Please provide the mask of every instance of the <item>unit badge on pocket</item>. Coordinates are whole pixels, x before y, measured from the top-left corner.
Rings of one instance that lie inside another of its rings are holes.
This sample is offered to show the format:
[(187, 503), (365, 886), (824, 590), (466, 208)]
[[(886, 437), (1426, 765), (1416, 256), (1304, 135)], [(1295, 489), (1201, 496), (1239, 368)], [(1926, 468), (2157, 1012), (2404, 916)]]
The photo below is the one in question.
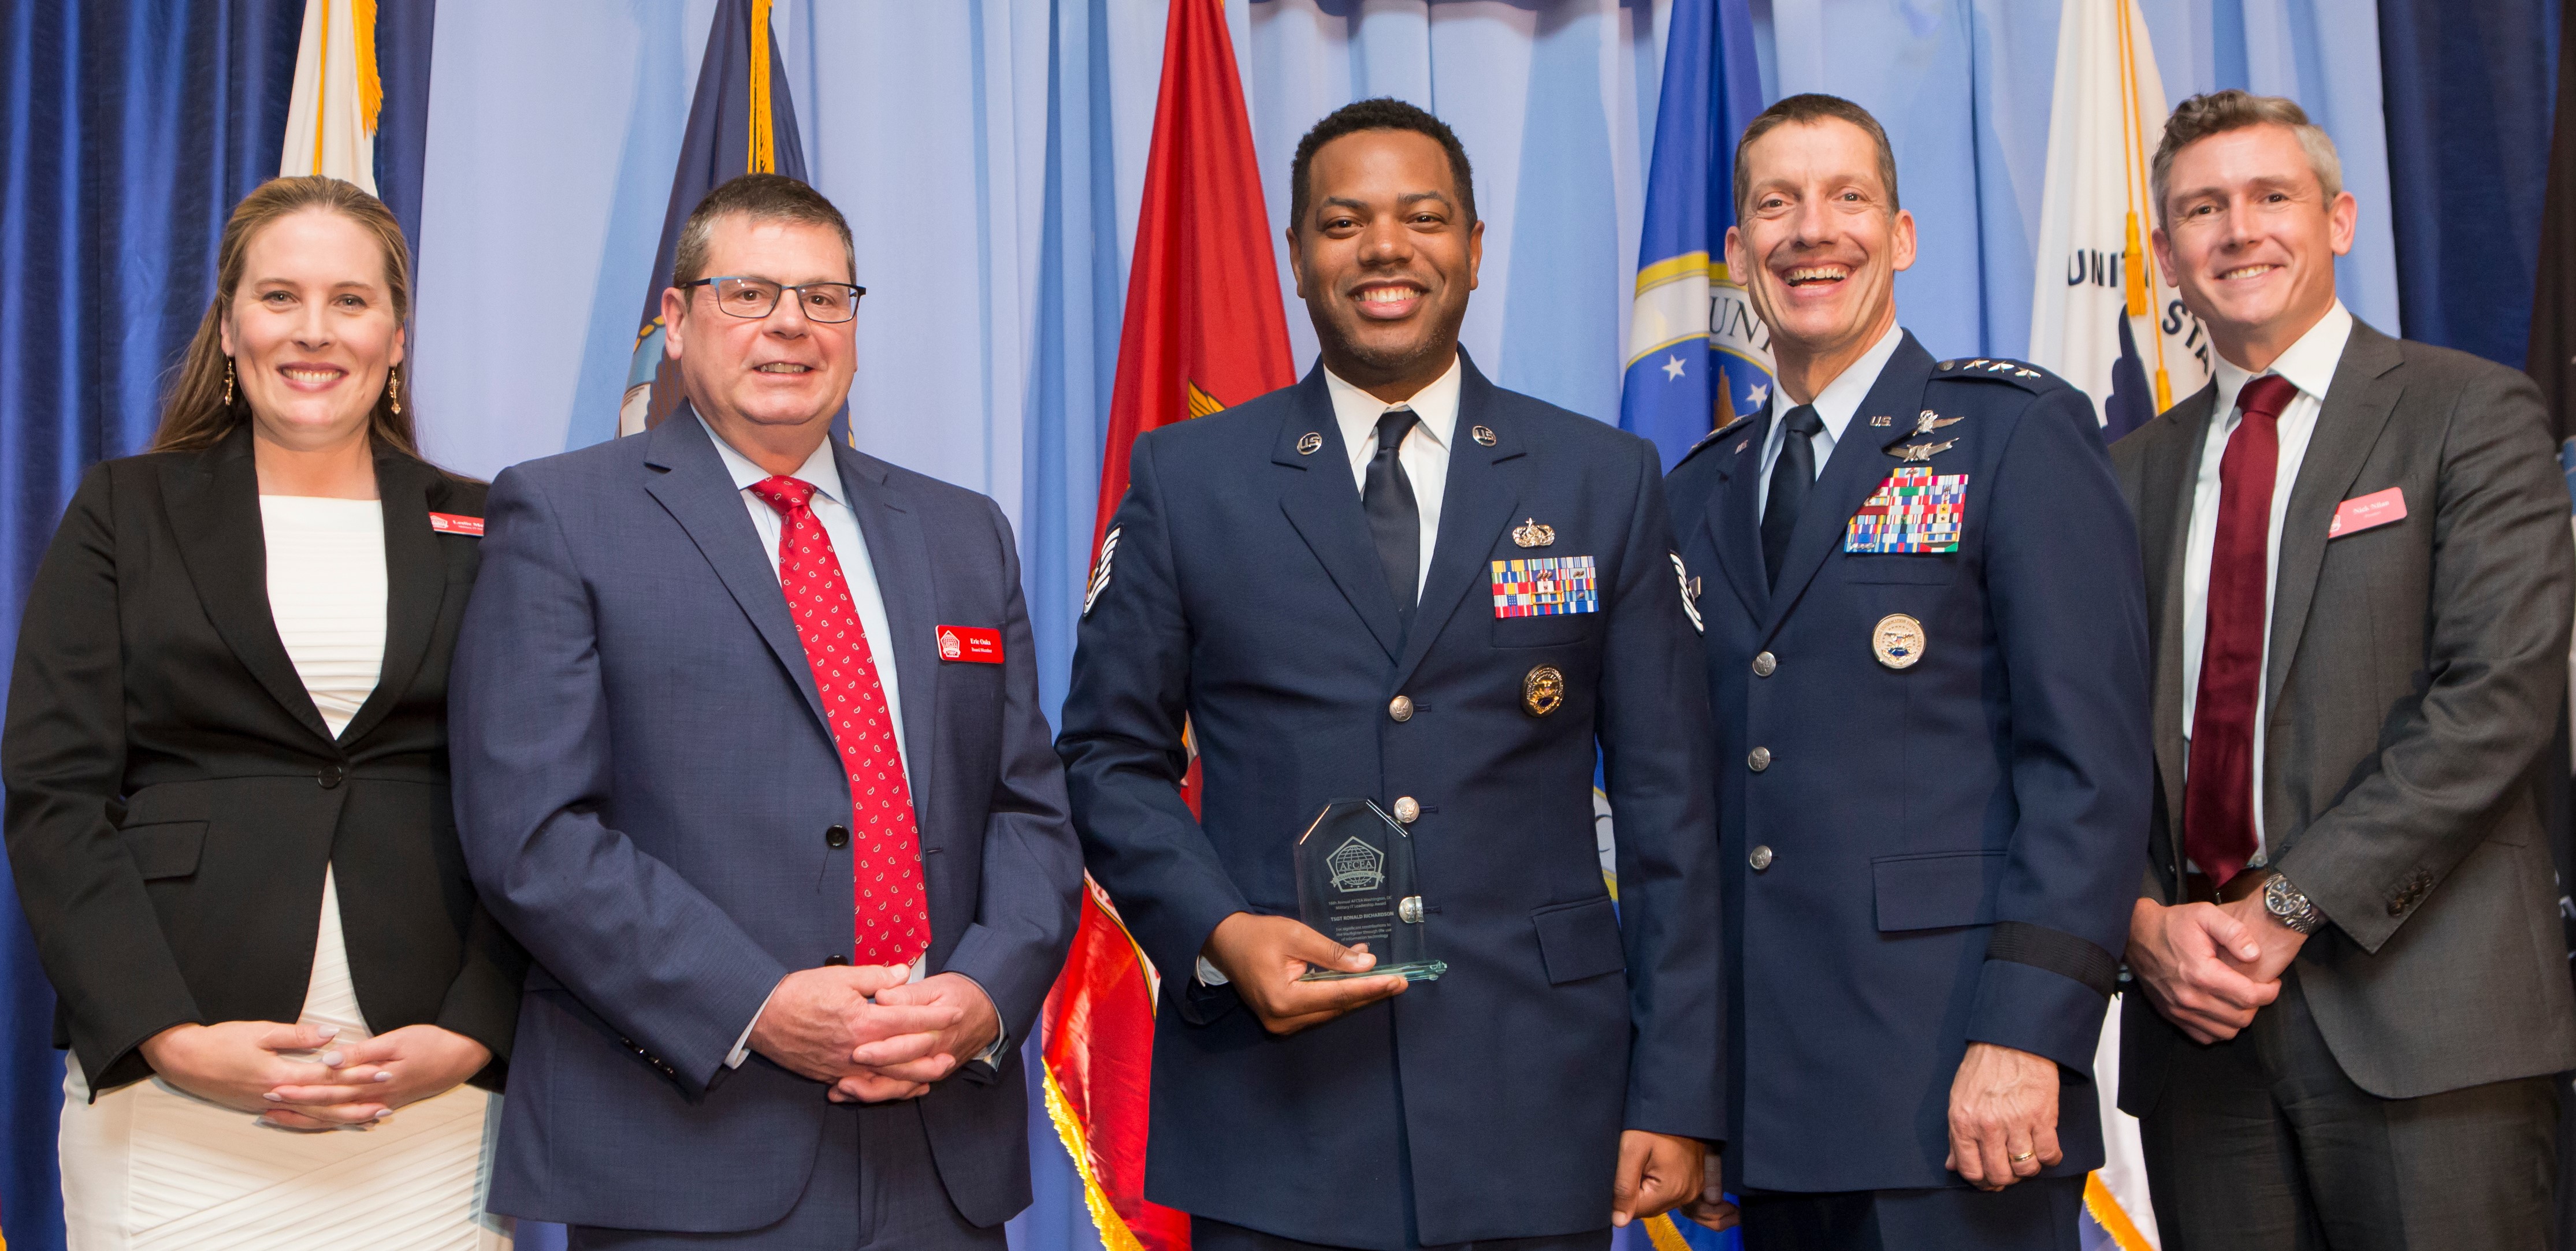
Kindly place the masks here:
[(1495, 560), (1490, 563), (1495, 617), (1510, 618), (1594, 612), (1598, 610), (1596, 571), (1592, 556), (1578, 556)]
[(1940, 474), (1929, 465), (1907, 465), (1896, 468), (1848, 523), (1844, 551), (1852, 553), (1956, 553), (1964, 521), (1968, 474)]

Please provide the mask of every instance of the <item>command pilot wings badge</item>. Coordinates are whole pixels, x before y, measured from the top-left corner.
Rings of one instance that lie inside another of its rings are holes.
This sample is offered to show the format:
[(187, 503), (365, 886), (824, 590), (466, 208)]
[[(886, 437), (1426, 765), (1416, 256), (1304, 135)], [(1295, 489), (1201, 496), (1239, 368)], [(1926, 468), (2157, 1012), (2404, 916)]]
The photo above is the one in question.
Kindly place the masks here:
[(1913, 434), (1922, 435), (1956, 424), (1964, 418), (1956, 417), (1940, 417), (1932, 409), (1921, 410)]

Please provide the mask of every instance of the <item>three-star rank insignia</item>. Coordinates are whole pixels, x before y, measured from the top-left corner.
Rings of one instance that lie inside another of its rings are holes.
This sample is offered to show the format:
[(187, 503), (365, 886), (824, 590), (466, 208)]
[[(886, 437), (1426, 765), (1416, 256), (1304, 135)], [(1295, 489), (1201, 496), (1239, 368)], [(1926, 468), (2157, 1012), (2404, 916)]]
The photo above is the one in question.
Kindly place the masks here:
[(1535, 523), (1534, 519), (1525, 519), (1525, 523), (1511, 531), (1513, 539), (1517, 547), (1528, 548), (1552, 546), (1556, 540), (1552, 526)]
[(1295, 447), (1300, 455), (1310, 455), (1321, 449), (1323, 442), (1322, 436), (1317, 432), (1310, 431), (1302, 436)]
[(1552, 665), (1538, 665), (1525, 674), (1523, 685), (1524, 708), (1532, 717), (1545, 717), (1562, 707), (1566, 692), (1564, 676), (1558, 668)]

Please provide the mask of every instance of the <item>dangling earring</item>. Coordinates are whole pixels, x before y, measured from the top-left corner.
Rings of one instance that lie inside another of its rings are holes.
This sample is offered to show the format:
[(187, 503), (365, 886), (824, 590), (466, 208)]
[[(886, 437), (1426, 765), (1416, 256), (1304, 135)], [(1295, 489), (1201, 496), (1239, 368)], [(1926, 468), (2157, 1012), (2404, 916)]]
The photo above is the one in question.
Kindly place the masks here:
[(388, 375), (387, 394), (393, 414), (398, 415), (403, 411), (398, 391), (398, 367), (389, 367)]
[(225, 370), (225, 389), (223, 401), (223, 406), (228, 410), (233, 404), (235, 379), (235, 368), (233, 359), (227, 356)]

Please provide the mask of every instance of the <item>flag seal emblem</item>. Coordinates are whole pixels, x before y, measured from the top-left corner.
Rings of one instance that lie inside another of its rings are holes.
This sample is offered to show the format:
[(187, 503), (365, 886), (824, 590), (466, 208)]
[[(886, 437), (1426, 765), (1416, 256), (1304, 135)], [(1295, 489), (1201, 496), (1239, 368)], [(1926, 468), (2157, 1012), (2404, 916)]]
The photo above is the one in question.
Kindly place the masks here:
[(1956, 553), (1964, 524), (1968, 474), (1939, 474), (1929, 465), (1908, 465), (1897, 467), (1847, 524), (1845, 553)]
[(1534, 717), (1545, 717), (1562, 707), (1565, 694), (1565, 682), (1562, 672), (1552, 664), (1533, 667), (1525, 676), (1523, 684), (1524, 708)]
[(1598, 612), (1597, 573), (1592, 556), (1579, 556), (1496, 560), (1491, 562), (1491, 586), (1497, 619)]
[(1907, 614), (1897, 613), (1884, 616), (1872, 630), (1872, 649), (1879, 663), (1892, 670), (1904, 670), (1919, 662), (1925, 652), (1927, 641), (1923, 628), (1917, 619)]

